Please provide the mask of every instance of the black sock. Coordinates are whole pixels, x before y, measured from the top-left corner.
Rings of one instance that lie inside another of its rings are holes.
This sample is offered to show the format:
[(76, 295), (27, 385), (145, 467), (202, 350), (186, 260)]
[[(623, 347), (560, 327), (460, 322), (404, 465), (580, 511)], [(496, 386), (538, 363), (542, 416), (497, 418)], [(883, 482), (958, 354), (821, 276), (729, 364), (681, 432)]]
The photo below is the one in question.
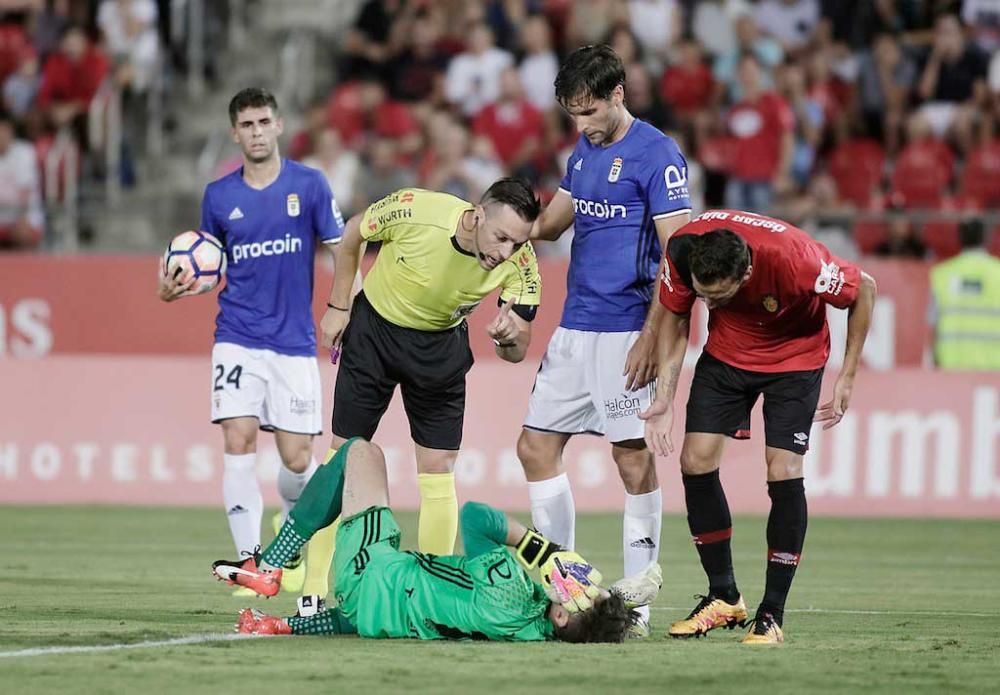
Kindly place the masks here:
[(782, 625), (784, 607), (801, 555), (807, 528), (807, 505), (802, 478), (788, 480), (768, 482), (768, 493), (772, 503), (767, 526), (768, 557), (764, 598), (757, 610), (757, 614), (770, 613), (778, 624)]
[(733, 572), (731, 550), (732, 521), (727, 501), (719, 476), (719, 470), (710, 473), (682, 476), (690, 531), (709, 581), (710, 593), (730, 603), (735, 603), (739, 596)]

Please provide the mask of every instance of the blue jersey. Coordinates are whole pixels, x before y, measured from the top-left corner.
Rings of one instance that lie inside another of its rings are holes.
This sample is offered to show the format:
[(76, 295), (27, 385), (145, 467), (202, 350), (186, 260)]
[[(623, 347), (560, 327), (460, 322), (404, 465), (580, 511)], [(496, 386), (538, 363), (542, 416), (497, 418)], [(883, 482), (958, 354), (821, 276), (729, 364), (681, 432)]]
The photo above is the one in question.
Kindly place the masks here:
[(282, 160), (281, 172), (274, 182), (262, 190), (253, 189), (243, 180), (243, 168), (208, 185), (203, 196), (201, 229), (215, 235), (226, 248), (228, 264), (225, 286), (220, 295), (215, 337), (216, 342), (234, 343), (248, 348), (267, 349), (286, 355), (309, 356), (316, 354), (316, 339), (312, 308), (316, 239), (326, 242), (339, 241), (345, 224), (323, 173), (293, 161)]
[(559, 188), (571, 195), (574, 209), (574, 232), (567, 283), (567, 296), (560, 325), (569, 329), (605, 332), (620, 332), (641, 330), (653, 293), (658, 265), (662, 252), (653, 220), (690, 211), (686, 162), (676, 143), (651, 125), (636, 118), (623, 139), (607, 147), (592, 144), (582, 135), (567, 162), (567, 172)]

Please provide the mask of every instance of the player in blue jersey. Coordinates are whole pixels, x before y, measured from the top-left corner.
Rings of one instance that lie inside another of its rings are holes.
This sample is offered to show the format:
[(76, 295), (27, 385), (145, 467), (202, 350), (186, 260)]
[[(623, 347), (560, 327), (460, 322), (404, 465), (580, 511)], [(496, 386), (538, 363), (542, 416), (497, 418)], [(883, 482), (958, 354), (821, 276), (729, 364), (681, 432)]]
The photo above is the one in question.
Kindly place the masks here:
[[(625, 69), (619, 56), (608, 46), (586, 46), (573, 52), (559, 70), (555, 83), (556, 97), (581, 133), (559, 190), (534, 227), (531, 239), (556, 240), (570, 225), (574, 226), (566, 299), (560, 325), (552, 337), (538, 373), (517, 450), (528, 480), (533, 522), (540, 532), (567, 548), (575, 545), (575, 510), (571, 488), (562, 463), (562, 451), (572, 435), (587, 433), (607, 436), (625, 489), (623, 546), (625, 576), (632, 576), (658, 558), (662, 504), (653, 455), (644, 444), (644, 426), (637, 416), (651, 403), (657, 364), (657, 337), (663, 308), (653, 294), (664, 247), (671, 234), (690, 219), (686, 162), (676, 143), (653, 126), (633, 117), (626, 107)], [(633, 635), (648, 635), (648, 609)]]
[[(334, 252), (345, 225), (323, 173), (280, 157), (277, 140), (284, 129), (275, 98), (267, 90), (252, 88), (239, 92), (229, 103), (232, 137), (242, 150), (243, 167), (208, 185), (204, 193), (200, 229), (216, 236), (225, 246), (228, 259), (227, 280), (219, 297), (211, 375), (212, 421), (221, 425), (225, 442), (223, 498), (233, 540), (239, 553), (252, 556), (260, 542), (263, 504), (256, 472), (257, 431), (272, 431), (283, 465), (278, 474), (278, 486), (286, 515), (317, 467), (312, 451), (313, 437), (321, 432), (322, 388), (316, 354), (317, 345), (312, 310), (315, 253), (318, 243)], [(161, 272), (159, 297), (168, 302), (190, 294), (186, 278), (167, 277)], [(303, 579), (300, 571), (297, 584), (287, 587), (298, 592)]]

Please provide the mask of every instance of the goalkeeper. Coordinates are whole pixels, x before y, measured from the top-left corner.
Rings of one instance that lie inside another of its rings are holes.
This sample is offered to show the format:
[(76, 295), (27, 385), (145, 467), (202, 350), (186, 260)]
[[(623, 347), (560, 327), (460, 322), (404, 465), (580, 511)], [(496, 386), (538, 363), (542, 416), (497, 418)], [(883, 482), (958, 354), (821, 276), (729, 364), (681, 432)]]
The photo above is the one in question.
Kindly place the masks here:
[[(342, 515), (334, 557), (336, 606), (309, 617), (277, 618), (249, 608), (241, 612), (237, 631), (258, 634), (354, 634), (376, 638), (467, 639), (514, 641), (622, 642), (635, 615), (632, 606), (652, 601), (659, 587), (658, 566), (652, 564), (646, 573), (623, 581), (607, 590), (600, 587), (601, 575), (579, 555), (560, 548), (506, 515), (481, 503), (466, 503), (460, 516), (466, 555), (437, 556), (399, 550), (400, 530), (388, 506), (388, 489), (384, 457), (378, 446), (356, 437), (340, 448), (332, 461), (314, 474), (274, 541), (262, 553), (237, 562), (217, 561), (212, 570), (218, 578), (249, 588), (262, 595), (273, 596), (280, 590), (281, 567), (316, 533)], [(532, 580), (527, 570), (541, 568), (542, 585)]]

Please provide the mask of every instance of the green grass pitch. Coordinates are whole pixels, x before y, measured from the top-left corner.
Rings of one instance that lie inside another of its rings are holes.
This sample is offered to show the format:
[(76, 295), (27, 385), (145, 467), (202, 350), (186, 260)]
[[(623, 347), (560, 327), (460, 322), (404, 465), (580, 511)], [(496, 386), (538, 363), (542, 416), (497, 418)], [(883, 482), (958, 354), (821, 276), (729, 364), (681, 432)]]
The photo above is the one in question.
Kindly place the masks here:
[[(134, 643), (230, 632), (242, 602), (209, 576), (210, 561), (233, 553), (223, 517), (219, 510), (102, 507), (5, 507), (0, 513), (0, 693), (276, 693), (489, 692), (493, 693), (838, 692), (996, 692), (1000, 654), (1000, 523), (987, 521), (878, 520), (811, 519), (803, 560), (785, 613), (786, 644), (752, 649), (738, 644), (742, 631), (717, 631), (701, 640), (677, 641), (664, 637), (669, 621), (685, 615), (706, 587), (683, 517), (665, 517), (661, 558), (666, 582), (653, 612), (654, 639), (621, 645), (504, 644), (361, 640), (355, 637), (264, 638), (72, 653), (51, 651), (36, 655), (11, 655), (29, 649)], [(735, 521), (734, 549), (737, 578), (752, 610), (762, 592), (765, 550), (762, 517), (740, 517)], [(581, 551), (614, 580), (620, 573), (620, 515), (581, 515), (577, 535)], [(253, 603), (270, 612), (290, 612), (294, 596)], [(407, 548), (415, 543), (415, 514), (400, 514)]]

